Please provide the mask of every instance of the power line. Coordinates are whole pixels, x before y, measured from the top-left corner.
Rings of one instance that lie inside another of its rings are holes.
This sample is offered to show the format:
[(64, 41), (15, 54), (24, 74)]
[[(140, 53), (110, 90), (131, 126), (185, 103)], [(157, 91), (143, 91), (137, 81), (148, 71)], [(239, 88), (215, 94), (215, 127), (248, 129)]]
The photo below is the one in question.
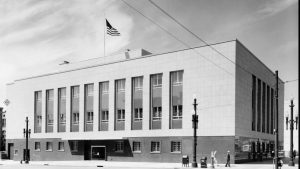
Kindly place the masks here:
[(288, 83), (298, 81), (300, 79), (296, 79), (292, 80), (286, 81), (283, 83)]
[(150, 18), (146, 16), (141, 12), (131, 5), (124, 0), (122, 0), (122, 2), (132, 9), (137, 12), (144, 17), (149, 20), (149, 21), (157, 26), (169, 35), (173, 37), (175, 39), (181, 43), (186, 47), (191, 49), (197, 54), (207, 60), (211, 63), (218, 67), (229, 74), (233, 76), (235, 76), (230, 72), (229, 72), (225, 69), (221, 67), (214, 62), (208, 58), (202, 55), (196, 50), (195, 49), (190, 47), (189, 45), (178, 38), (167, 30)]
[[(162, 12), (170, 18), (176, 23), (180, 26), (185, 30), (191, 34), (199, 40), (208, 46), (213, 50), (218, 53), (218, 54), (222, 56), (235, 65), (239, 67), (245, 71), (246, 72), (252, 75), (254, 73), (250, 72), (240, 65), (230, 59), (223, 54), (215, 48), (209, 44), (204, 40), (194, 33), (181, 23), (173, 17), (163, 9), (151, 0), (147, 0)], [(273, 75), (275, 75), (274, 72)]]

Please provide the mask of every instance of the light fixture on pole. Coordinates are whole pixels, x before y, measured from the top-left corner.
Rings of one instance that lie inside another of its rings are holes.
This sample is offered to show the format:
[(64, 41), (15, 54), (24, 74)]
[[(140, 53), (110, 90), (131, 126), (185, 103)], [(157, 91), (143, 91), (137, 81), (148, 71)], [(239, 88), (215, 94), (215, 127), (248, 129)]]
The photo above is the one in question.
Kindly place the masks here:
[(26, 138), (25, 153), (24, 151), (25, 163), (28, 164), (29, 162), (29, 155), (28, 142), (28, 138), (29, 138), (31, 133), (31, 129), (28, 129), (28, 124), (29, 120), (27, 115), (26, 117), (26, 121), (25, 119), (26, 124), (26, 128), (23, 129), (24, 137)]
[(290, 122), (290, 160), (288, 165), (291, 166), (295, 166), (294, 160), (293, 145), (293, 137), (294, 123), (296, 123), (296, 129), (297, 131), (298, 121), (298, 117), (297, 115), (294, 121), (293, 114), (293, 108), (295, 105), (293, 104), (293, 100), (291, 100), (291, 106), (290, 104), (291, 110), (291, 114), (290, 119), (289, 121), (289, 116), (286, 116), (286, 128), (288, 131), (288, 125)]
[(193, 157), (192, 166), (193, 168), (197, 168), (197, 163), (196, 159), (197, 155), (196, 149), (197, 151), (197, 134), (198, 122), (197, 107), (198, 104), (197, 103), (196, 95), (193, 95), (193, 100), (194, 114), (192, 115), (192, 119), (194, 131), (194, 137), (193, 152)]

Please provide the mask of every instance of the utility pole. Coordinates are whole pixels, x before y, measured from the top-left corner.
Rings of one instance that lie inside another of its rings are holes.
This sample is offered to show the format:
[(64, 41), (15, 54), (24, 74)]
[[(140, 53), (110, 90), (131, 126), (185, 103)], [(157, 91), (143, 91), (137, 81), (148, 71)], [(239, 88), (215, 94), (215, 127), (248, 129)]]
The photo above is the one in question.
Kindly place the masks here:
[(193, 168), (197, 168), (196, 154), (197, 154), (196, 150), (197, 144), (197, 130), (198, 116), (196, 111), (198, 103), (197, 105), (197, 100), (198, 99), (194, 98), (194, 104), (193, 102), (194, 110), (195, 114), (192, 115), (193, 126), (194, 130), (194, 138), (193, 153), (193, 159), (192, 166)]
[(275, 127), (274, 131), (275, 135), (275, 158), (274, 156), (275, 160), (275, 169), (278, 169), (278, 120), (279, 122), (278, 117), (278, 113), (279, 115), (278, 110), (278, 71), (274, 72), (276, 73), (276, 94), (275, 99), (276, 97), (275, 101), (276, 99), (276, 107), (275, 122)]

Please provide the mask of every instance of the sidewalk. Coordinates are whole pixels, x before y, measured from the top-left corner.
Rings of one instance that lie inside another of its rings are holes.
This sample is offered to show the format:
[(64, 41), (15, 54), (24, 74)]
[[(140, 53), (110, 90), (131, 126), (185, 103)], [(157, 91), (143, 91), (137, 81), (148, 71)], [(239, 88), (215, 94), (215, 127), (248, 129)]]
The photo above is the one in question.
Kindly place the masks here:
[[(164, 169), (162, 168), (179, 169), (184, 169), (191, 168), (191, 164), (187, 167), (183, 167), (181, 163), (166, 163), (144, 162), (127, 162), (105, 161), (31, 161), (30, 160), (29, 165), (52, 166), (60, 166), (93, 167), (107, 167), (128, 168), (132, 168), (130, 167), (139, 168), (157, 168)], [(274, 168), (272, 164), (231, 164), (231, 168), (238, 169), (254, 169), (252, 168), (261, 169), (272, 169)], [(5, 160), (0, 160), (0, 165), (25, 165), (20, 163), (19, 161)], [(286, 164), (284, 164), (282, 168), (283, 169), (296, 169), (298, 168), (298, 164), (293, 167), (291, 167)], [(224, 165), (226, 164), (219, 164), (214, 168), (220, 168), (229, 169)], [(208, 168), (211, 168), (210, 164), (208, 164)], [(198, 168), (200, 168), (200, 164), (198, 164)]]

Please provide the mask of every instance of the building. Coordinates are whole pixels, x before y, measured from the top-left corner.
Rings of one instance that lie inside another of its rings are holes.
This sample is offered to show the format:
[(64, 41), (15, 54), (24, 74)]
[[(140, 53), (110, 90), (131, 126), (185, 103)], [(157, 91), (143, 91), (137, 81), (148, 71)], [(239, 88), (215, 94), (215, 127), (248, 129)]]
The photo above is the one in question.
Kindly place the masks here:
[[(25, 117), (29, 116), (29, 127), (32, 131), (29, 142), (30, 154), (30, 160), (88, 160), (129, 161), (180, 162), (183, 155), (187, 155), (192, 158), (193, 129), (192, 125), (193, 103), (193, 96), (196, 95), (198, 104), (197, 111), (199, 118), (198, 131), (197, 161), (204, 156), (210, 157), (211, 151), (217, 151), (216, 157), (219, 162), (224, 162), (224, 157), (228, 150), (232, 153), (232, 162), (238, 162), (244, 160), (257, 159), (259, 152), (270, 156), (270, 152), (274, 147), (274, 137), (273, 133), (275, 114), (275, 88), (275, 74), (260, 61), (244, 46), (237, 40), (232, 40), (211, 45), (228, 58), (222, 56), (207, 46), (159, 54), (152, 54), (144, 50), (133, 50), (118, 55), (99, 58), (82, 62), (57, 66), (52, 72), (16, 80), (8, 85), (7, 99), (11, 102), (7, 109), (7, 147), (9, 159), (23, 160)], [(280, 82), (279, 89), (279, 121), (283, 122), (283, 103), (284, 85)], [(283, 145), (283, 123), (279, 123), (280, 144)]]
[[(6, 139), (5, 141), (6, 135), (6, 119), (5, 114), (6, 116), (6, 112), (5, 110), (4, 112), (2, 107), (0, 107), (0, 152), (3, 151), (5, 151), (5, 145)], [(1, 152), (0, 154), (0, 160), (1, 158)]]
[[(291, 102), (290, 100), (286, 100), (285, 102), (284, 100), (284, 127), (285, 125), (284, 132), (284, 147), (285, 155), (286, 157), (290, 157), (290, 139), (291, 133), (290, 128), (290, 124), (287, 125), (286, 123), (286, 119), (287, 117), (289, 121), (290, 120), (291, 114), (291, 109), (290, 104), (291, 106)], [(299, 138), (299, 134), (298, 136), (299, 130), (299, 120), (298, 122), (298, 126), (296, 130), (296, 124), (294, 123), (293, 141), (293, 146), (295, 151), (296, 150), (299, 154), (298, 149), (299, 151), (299, 142), (298, 144)], [(293, 110), (293, 114), (294, 118), (292, 119), (296, 120), (297, 115), (299, 118), (298, 100), (293, 100), (294, 107)]]

